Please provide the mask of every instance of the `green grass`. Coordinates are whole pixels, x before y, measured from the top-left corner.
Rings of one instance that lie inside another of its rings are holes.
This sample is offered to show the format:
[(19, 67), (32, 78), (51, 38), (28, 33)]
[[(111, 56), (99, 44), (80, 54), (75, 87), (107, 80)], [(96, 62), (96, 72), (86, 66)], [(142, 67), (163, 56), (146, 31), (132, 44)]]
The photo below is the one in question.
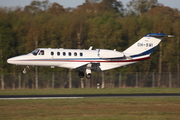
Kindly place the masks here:
[(63, 94), (122, 94), (139, 93), (180, 93), (180, 88), (121, 88), (105, 89), (98, 89), (92, 88), (90, 89), (36, 89), (20, 89), (13, 90), (9, 89), (5, 90), (0, 90), (0, 95), (42, 95)]
[[(55, 119), (64, 120), (120, 120), (118, 119), (127, 120), (167, 120), (171, 119), (176, 120), (180, 120), (180, 97), (144, 97), (146, 98), (138, 97), (132, 97), (128, 98), (120, 97), (118, 98), (92, 98), (70, 99), (48, 99), (26, 100), (0, 100), (0, 120), (35, 120), (33, 119), (40, 120), (57, 120)], [(149, 93), (180, 93), (180, 88), (170, 88), (172, 89), (166, 88), (117, 88), (113, 89), (42, 89), (34, 90), (36, 89), (10, 90), (0, 90), (0, 95), (33, 95), (54, 94), (112, 94)]]
[(0, 100), (0, 119), (12, 120), (35, 120), (33, 119), (40, 120), (57, 120), (55, 119), (64, 120), (120, 120), (118, 119), (127, 120), (170, 120), (168, 119), (175, 120), (180, 120), (180, 98), (171, 97), (173, 98), (167, 97), (169, 98), (95, 98), (73, 99), (59, 99), (37, 100)]

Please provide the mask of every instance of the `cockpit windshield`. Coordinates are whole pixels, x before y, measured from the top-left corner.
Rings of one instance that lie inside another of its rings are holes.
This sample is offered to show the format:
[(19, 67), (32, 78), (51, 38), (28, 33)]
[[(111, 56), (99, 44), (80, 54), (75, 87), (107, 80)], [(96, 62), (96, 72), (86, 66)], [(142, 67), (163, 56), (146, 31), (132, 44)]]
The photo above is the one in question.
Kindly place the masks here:
[(37, 55), (39, 51), (39, 49), (36, 49), (30, 53), (34, 54), (32, 55)]

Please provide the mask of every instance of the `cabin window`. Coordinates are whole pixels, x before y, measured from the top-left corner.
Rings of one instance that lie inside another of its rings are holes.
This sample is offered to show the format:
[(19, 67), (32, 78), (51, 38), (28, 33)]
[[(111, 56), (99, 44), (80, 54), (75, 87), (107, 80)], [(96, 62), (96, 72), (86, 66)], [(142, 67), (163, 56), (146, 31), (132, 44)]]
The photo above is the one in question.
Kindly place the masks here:
[(57, 55), (60, 56), (60, 52), (57, 52)]
[(77, 56), (77, 53), (75, 51), (74, 56)]
[(71, 56), (71, 52), (67, 53), (70, 55), (68, 56)]
[(39, 49), (37, 49), (31, 52), (33, 55), (37, 55), (39, 51)]
[(51, 55), (54, 55), (54, 52), (51, 52)]
[(80, 53), (80, 56), (83, 56), (83, 53)]
[(66, 54), (67, 53), (63, 52), (63, 56), (66, 56)]
[(44, 50), (41, 50), (39, 53), (39, 55), (44, 55)]

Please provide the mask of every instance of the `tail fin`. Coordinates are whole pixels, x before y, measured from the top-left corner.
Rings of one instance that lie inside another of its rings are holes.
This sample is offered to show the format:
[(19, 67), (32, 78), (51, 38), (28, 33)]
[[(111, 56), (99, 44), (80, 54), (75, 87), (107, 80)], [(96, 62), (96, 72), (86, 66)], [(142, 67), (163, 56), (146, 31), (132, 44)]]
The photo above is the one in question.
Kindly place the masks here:
[(124, 51), (122, 52), (127, 56), (136, 57), (144, 55), (150, 55), (152, 52), (161, 41), (166, 34), (162, 33), (151, 33), (149, 34), (148, 34), (135, 43)]

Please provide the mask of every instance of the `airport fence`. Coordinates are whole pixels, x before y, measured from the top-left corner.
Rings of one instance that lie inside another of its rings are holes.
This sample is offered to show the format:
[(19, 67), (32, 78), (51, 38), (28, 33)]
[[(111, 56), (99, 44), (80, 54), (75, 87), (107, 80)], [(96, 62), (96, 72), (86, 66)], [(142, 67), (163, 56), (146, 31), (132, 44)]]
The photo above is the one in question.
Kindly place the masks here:
[(1, 74), (0, 81), (1, 79), (0, 85), (0, 89), (45, 89), (66, 88), (132, 88), (153, 87), (159, 87), (172, 88), (176, 88), (180, 87), (180, 78), (179, 74), (175, 73), (165, 73), (159, 74), (154, 72), (150, 73), (128, 72), (118, 72), (114, 73), (106, 72), (93, 72), (92, 74), (92, 78), (90, 79), (86, 79), (85, 77), (80, 79), (77, 74), (77, 72), (73, 72), (67, 73), (63, 72), (65, 73), (56, 73), (40, 74), (36, 75), (35, 73), (28, 73), (25, 75), (20, 73), (16, 74)]

